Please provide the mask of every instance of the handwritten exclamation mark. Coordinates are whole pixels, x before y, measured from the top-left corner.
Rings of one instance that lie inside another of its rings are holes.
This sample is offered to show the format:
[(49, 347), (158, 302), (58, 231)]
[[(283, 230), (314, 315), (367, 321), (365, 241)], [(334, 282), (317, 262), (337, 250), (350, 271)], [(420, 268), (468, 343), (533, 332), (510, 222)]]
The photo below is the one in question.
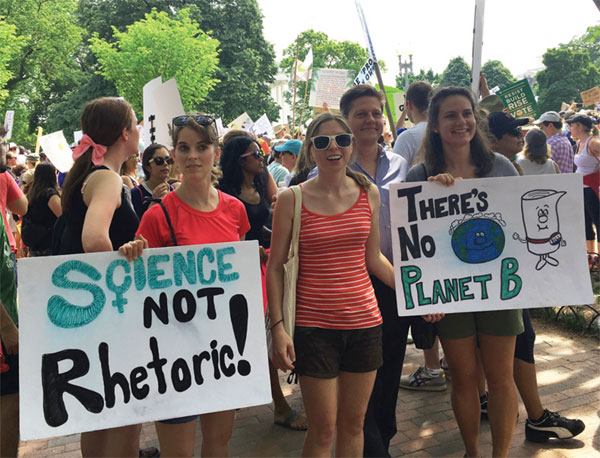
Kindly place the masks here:
[[(244, 296), (240, 294), (233, 295), (229, 302), (229, 308), (231, 321), (236, 343), (240, 356), (243, 356), (246, 342), (248, 326), (248, 305)], [(246, 360), (242, 359), (238, 362), (237, 369), (239, 374), (245, 376), (249, 374), (251, 370), (251, 364)]]

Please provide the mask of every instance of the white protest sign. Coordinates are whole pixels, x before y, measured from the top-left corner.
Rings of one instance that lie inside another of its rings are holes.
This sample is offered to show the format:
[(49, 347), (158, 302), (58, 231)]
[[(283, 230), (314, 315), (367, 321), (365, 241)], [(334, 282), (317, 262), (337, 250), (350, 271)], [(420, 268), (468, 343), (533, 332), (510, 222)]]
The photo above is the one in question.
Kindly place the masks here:
[(253, 123), (249, 130), (252, 133), (257, 136), (262, 136), (260, 135), (266, 134), (272, 136), (274, 135), (272, 126), (266, 114), (264, 114), (254, 123)]
[(39, 143), (42, 149), (52, 163), (59, 171), (64, 173), (68, 172), (73, 164), (72, 151), (62, 131), (63, 130), (55, 132), (39, 137)]
[(365, 84), (369, 84), (374, 73), (374, 62), (373, 58), (369, 57), (354, 80), (354, 85)]
[(311, 87), (309, 101), (310, 107), (322, 107), (325, 102), (330, 109), (339, 109), (339, 104), (342, 94), (353, 84), (354, 80), (353, 72), (351, 70), (339, 69), (313, 69), (313, 76), (311, 82)]
[(474, 24), (473, 33), (472, 60), (472, 73), (471, 80), (472, 84), (471, 88), (477, 99), (480, 95), (480, 91), (479, 87), (480, 83), (480, 73), (482, 66), (482, 54), (483, 38), (484, 20), (485, 0), (475, 0)]
[(214, 120), (217, 128), (217, 132), (219, 136), (219, 137), (223, 137), (228, 131), (228, 129), (224, 128), (222, 118), (218, 118)]
[(145, 145), (148, 146), (152, 143), (158, 143), (167, 146), (171, 145), (171, 139), (168, 127), (174, 117), (185, 114), (180, 95), (175, 78), (163, 83), (160, 77), (151, 81), (144, 86), (144, 127), (142, 137)]
[(19, 266), (22, 282), (19, 289), (20, 317), (20, 439), (27, 440), (265, 404), (271, 402), (258, 249), (255, 241), (144, 250), (143, 257), (131, 263), (116, 252), (25, 259)]
[(392, 242), (399, 316), (444, 313), (542, 307), (591, 303), (593, 299), (586, 253), (581, 193), (582, 177), (576, 174), (552, 175), (461, 180), (448, 188), (435, 182), (404, 183), (390, 186)]
[(5, 114), (4, 124), (3, 126), (6, 131), (6, 134), (4, 135), (4, 139), (7, 140), (11, 139), (14, 120), (14, 110), (7, 110)]
[(498, 92), (500, 91), (500, 87), (498, 85), (494, 87), (489, 90), (490, 94), (490, 95), (494, 95)]
[(82, 130), (78, 130), (73, 132), (74, 141), (75, 145), (78, 145), (81, 140), (83, 136), (83, 134)]
[(245, 112), (239, 116), (231, 122), (226, 126), (230, 129), (239, 129), (248, 130), (253, 123), (253, 122), (249, 115)]

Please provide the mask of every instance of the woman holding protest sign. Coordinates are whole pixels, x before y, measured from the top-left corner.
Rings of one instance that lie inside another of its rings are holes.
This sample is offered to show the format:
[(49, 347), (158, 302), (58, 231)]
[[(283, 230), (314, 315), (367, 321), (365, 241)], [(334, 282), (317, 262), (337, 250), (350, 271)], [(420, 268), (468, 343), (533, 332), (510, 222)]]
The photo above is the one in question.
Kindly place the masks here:
[[(133, 240), (139, 221), (129, 199), (129, 190), (124, 186), (119, 173), (121, 165), (126, 158), (137, 152), (139, 137), (136, 117), (131, 105), (122, 99), (106, 97), (93, 100), (86, 105), (81, 116), (81, 126), (84, 134), (80, 143), (73, 152), (74, 163), (66, 178), (63, 188), (62, 203), (64, 226), (60, 239), (60, 254), (86, 253), (112, 251)], [(81, 452), (84, 457), (99, 456), (138, 456), (139, 433), (142, 425), (132, 425), (122, 427), (81, 433)], [(127, 245), (140, 249), (144, 242), (139, 240)]]
[[(173, 119), (171, 129), (173, 148), (171, 152), (176, 165), (182, 174), (182, 183), (175, 191), (166, 195), (160, 204), (148, 208), (141, 221), (137, 236), (145, 238), (151, 248), (229, 242), (243, 240), (250, 227), (244, 206), (239, 200), (214, 188), (222, 173), (214, 165), (217, 157), (218, 137), (214, 121), (211, 117), (202, 115), (182, 115)], [(163, 456), (193, 456), (197, 414), (187, 417), (164, 420), (155, 424)], [(200, 415), (202, 434), (202, 456), (228, 456), (228, 442), (232, 433), (235, 412), (231, 410)], [(142, 254), (138, 247), (128, 244), (120, 251), (132, 259)]]
[[(502, 310), (498, 311), (447, 314), (438, 324), (438, 332), (452, 376), (452, 406), (466, 449), (466, 456), (480, 456), (478, 441), (480, 418), (480, 402), (478, 392), (478, 377), (476, 347), (478, 342), (489, 391), (488, 412), (493, 444), (493, 456), (507, 456), (517, 414), (517, 397), (513, 374), (513, 360), (516, 336), (523, 331), (521, 310)], [(476, 116), (476, 108), (472, 93), (466, 88), (446, 87), (436, 91), (431, 100), (428, 113), (428, 123), (422, 146), (425, 162), (414, 166), (407, 175), (407, 181), (436, 181), (445, 185), (453, 185), (455, 177), (470, 178), (517, 176), (517, 172), (508, 159), (492, 151), (482, 131), (480, 120)]]
[(294, 341), (290, 337), (282, 325), (283, 274), (292, 236), (295, 201), (294, 190), (286, 190), (280, 194), (275, 210), (270, 258), (267, 270), (267, 287), (273, 343), (273, 363), (281, 370), (295, 370), (299, 375), (308, 421), (308, 430), (303, 449), (303, 456), (330, 456), (334, 437), (336, 456), (363, 456), (363, 421), (377, 370), (382, 363), (381, 316), (367, 270), (393, 289), (394, 285), (393, 267), (379, 250), (379, 192), (365, 176), (351, 170), (348, 165), (354, 155), (355, 141), (348, 123), (340, 116), (324, 112), (310, 124), (303, 147), (310, 162), (319, 168), (318, 177), (301, 184), (301, 222), (298, 249), (300, 263), (297, 286)]

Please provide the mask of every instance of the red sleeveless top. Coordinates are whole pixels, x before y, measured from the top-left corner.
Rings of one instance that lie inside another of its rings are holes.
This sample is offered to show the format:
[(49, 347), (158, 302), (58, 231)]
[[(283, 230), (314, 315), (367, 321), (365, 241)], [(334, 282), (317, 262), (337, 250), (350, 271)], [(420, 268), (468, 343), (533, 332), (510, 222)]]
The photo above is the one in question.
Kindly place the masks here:
[(304, 326), (344, 330), (374, 327), (382, 323), (382, 319), (367, 270), (365, 261), (366, 243), (370, 230), (372, 213), (368, 199), (368, 193), (361, 189), (358, 199), (352, 207), (341, 213), (334, 215), (322, 215), (311, 212), (302, 205), (299, 245), (299, 273), (297, 283), (296, 326)]

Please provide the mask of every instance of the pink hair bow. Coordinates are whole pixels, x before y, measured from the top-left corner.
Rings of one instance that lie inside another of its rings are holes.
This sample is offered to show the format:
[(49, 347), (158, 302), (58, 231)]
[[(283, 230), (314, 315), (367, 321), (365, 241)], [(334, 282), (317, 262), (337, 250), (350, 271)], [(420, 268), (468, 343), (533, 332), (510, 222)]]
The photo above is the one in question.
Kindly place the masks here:
[(73, 160), (77, 160), (81, 156), (91, 147), (93, 148), (92, 155), (92, 163), (96, 166), (100, 166), (103, 162), (103, 158), (107, 150), (106, 146), (97, 144), (86, 134), (84, 134), (78, 146), (74, 149), (72, 154)]

